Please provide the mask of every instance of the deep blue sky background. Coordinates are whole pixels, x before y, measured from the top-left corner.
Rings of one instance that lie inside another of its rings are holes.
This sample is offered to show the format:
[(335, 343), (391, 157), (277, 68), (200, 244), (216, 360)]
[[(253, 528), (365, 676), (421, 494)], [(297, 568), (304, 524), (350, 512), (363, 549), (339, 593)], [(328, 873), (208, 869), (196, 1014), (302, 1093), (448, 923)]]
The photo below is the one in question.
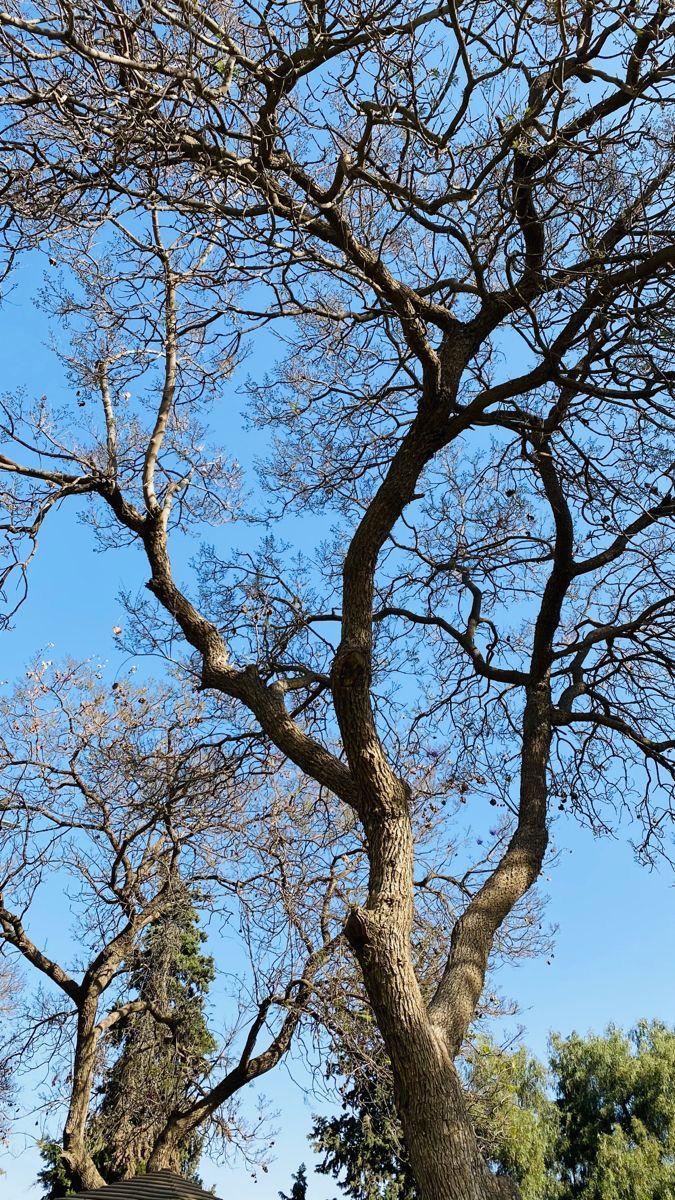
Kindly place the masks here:
[[(626, 1027), (641, 1017), (657, 1017), (675, 1025), (675, 898), (668, 870), (649, 872), (635, 864), (626, 841), (597, 840), (587, 831), (560, 822), (554, 838), (562, 853), (545, 886), (549, 898), (548, 919), (559, 926), (554, 957), (548, 966), (544, 958), (501, 969), (498, 979), (500, 989), (518, 1000), (521, 1010), (511, 1027), (524, 1026), (524, 1041), (535, 1053), (544, 1054), (549, 1031), (600, 1031), (609, 1021)], [(50, 519), (41, 538), (39, 552), (31, 570), (31, 590), (11, 632), (3, 634), (0, 676), (9, 683), (24, 669), (26, 660), (52, 642), (48, 657), (104, 658), (122, 663), (111, 629), (125, 620), (118, 593), (141, 586), (147, 576), (139, 552), (129, 549), (94, 554), (92, 532), (78, 522), (74, 505), (69, 505)], [(255, 1184), (246, 1168), (203, 1163), (203, 1178), (224, 1199), (276, 1198), (279, 1188), (289, 1191), (290, 1177), (301, 1161), (313, 1162), (305, 1138), (318, 1103), (302, 1089), (307, 1077), (301, 1060), (293, 1058), (257, 1087), (269, 1097), (272, 1109), (278, 1109), (277, 1161)], [(19, 270), (18, 285), (0, 311), (0, 388), (5, 394), (22, 385), (28, 392), (53, 394), (61, 385), (58, 365), (45, 346), (46, 324), (29, 299), (40, 282), (41, 265), (27, 259)], [(38, 1158), (31, 1139), (40, 1131), (31, 1124), (1, 1157), (0, 1197), (10, 1200), (40, 1195), (34, 1184)], [(249, 467), (256, 451), (255, 434), (245, 434), (235, 416), (243, 404), (235, 381), (224, 385), (222, 405), (214, 417), (217, 437)], [(267, 334), (245, 366), (248, 373), (261, 374), (273, 364), (274, 340)], [(60, 941), (69, 914), (55, 905), (44, 925), (44, 936), (54, 945)], [(328, 1200), (338, 1192), (331, 1180), (310, 1176), (309, 1200)], [(316, 541), (317, 519), (293, 522), (293, 534), (310, 545)], [(188, 547), (181, 547), (178, 554), (185, 560)]]

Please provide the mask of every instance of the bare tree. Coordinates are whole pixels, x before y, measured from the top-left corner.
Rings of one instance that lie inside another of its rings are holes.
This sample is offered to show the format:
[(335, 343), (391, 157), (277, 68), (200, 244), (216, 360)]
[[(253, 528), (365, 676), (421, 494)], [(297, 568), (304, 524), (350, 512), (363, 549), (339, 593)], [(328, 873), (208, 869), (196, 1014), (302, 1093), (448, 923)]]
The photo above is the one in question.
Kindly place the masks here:
[[(104, 1072), (112, 1029), (127, 1017), (144, 1012), (171, 1034), (178, 1017), (129, 992), (142, 933), (189, 893), (210, 916), (241, 930), (241, 952), (230, 978), (232, 1005), (221, 1017), (222, 1045), (175, 1110), (155, 1115), (151, 1151), (157, 1165), (172, 1165), (184, 1136), (208, 1123), (210, 1134), (246, 1150), (246, 1132), (236, 1113), (237, 1092), (274, 1066), (286, 1051), (341, 928), (329, 908), (340, 881), (339, 825), (329, 829), (307, 801), (301, 866), (307, 897), (293, 896), (300, 868), (283, 844), (289, 792), (276, 799), (273, 787), (261, 788), (257, 813), (251, 777), (245, 782), (218, 715), (178, 690), (118, 681), (109, 700), (104, 673), (72, 664), (64, 668), (37, 662), (25, 682), (2, 704), (0, 778), (0, 929), (4, 954), (19, 957), (44, 986), (27, 988), (25, 1005), (8, 1026), (7, 1062), (20, 1068), (46, 1072), (46, 1100), (51, 1113), (59, 1103), (64, 1111), (63, 1160), (75, 1186), (102, 1186), (87, 1137), (95, 1084)], [(72, 949), (52, 955), (40, 946), (40, 909), (60, 885), (74, 925), (58, 939)]]
[[(345, 927), (390, 1057), (409, 1156), (422, 1200), (481, 1200), (505, 1192), (481, 1159), (454, 1063), (480, 999), (494, 939), (542, 870), (552, 810), (569, 809), (600, 830), (627, 813), (642, 857), (668, 850), (673, 768), (673, 283), (673, 16), (670, 3), (397, 4), (348, 0), (295, 4), (63, 3), (15, 4), (2, 15), (5, 69), (2, 185), (8, 270), (19, 248), (40, 245), (73, 273), (73, 295), (56, 292), (52, 301), (74, 332), (67, 360), (87, 414), (96, 401), (101, 416), (79, 424), (8, 400), (2, 466), (6, 480), (8, 588), (22, 579), (43, 519), (63, 498), (87, 495), (104, 530), (138, 543), (146, 555), (155, 605), (138, 605), (138, 627), (155, 647), (179, 629), (198, 662), (203, 686), (229, 699), (243, 736), (259, 737), (354, 815), (367, 844), (370, 867), (368, 901), (354, 904)], [(277, 318), (292, 345), (280, 372), (251, 386), (254, 418), (271, 433), (268, 520), (293, 508), (325, 515), (326, 535), (313, 561), (303, 563), (269, 539), (255, 552), (204, 550), (199, 593), (180, 587), (171, 569), (171, 526), (243, 514), (231, 467), (204, 451), (198, 413), (246, 333)], [(453, 788), (460, 801), (489, 802), (511, 823), (501, 856), (471, 882), (430, 1002), (422, 994), (413, 959), (415, 796), (440, 804)]]
[[(275, 1066), (303, 1033), (321, 1048), (328, 1041), (349, 1046), (352, 1056), (366, 1058), (362, 1030), (363, 990), (340, 949), (347, 905), (364, 890), (364, 850), (352, 819), (345, 824), (329, 799), (302, 789), (270, 754), (257, 754), (249, 736), (244, 753), (222, 705), (195, 699), (189, 689), (115, 679), (100, 666), (35, 660), (22, 683), (0, 702), (0, 933), (2, 1000), (8, 1011), (0, 1056), (8, 1101), (12, 1073), (30, 1072), (31, 1093), (39, 1092), (53, 1132), (54, 1112), (63, 1113), (63, 1164), (75, 1187), (97, 1181), (99, 1139), (110, 1136), (95, 1115), (96, 1094), (105, 1081), (116, 1034), (128, 1020), (143, 1018), (146, 1039), (157, 1027), (183, 1058), (181, 1014), (134, 990), (139, 954), (149, 927), (168, 927), (187, 897), (222, 928), (235, 961), (219, 961), (231, 1002), (219, 1013), (220, 1043), (206, 1066), (182, 1071), (188, 1090), (172, 1107), (147, 1091), (142, 1136), (132, 1145), (127, 1131), (117, 1169), (134, 1174), (145, 1161), (175, 1167), (191, 1135), (206, 1136), (213, 1147), (242, 1152), (253, 1165), (266, 1157), (270, 1123), (239, 1114), (240, 1092)], [(437, 960), (442, 939), (431, 933), (439, 919), (451, 924), (450, 896), (433, 886), (441, 866), (436, 823), (426, 819), (429, 854), (413, 942), (421, 973)], [(541, 915), (536, 904), (526, 906), (505, 932), (503, 951), (510, 956), (539, 949)], [(44, 911), (54, 906), (54, 891), (62, 891), (60, 910), (71, 913), (72, 928), (61, 929), (56, 954), (40, 947)], [(29, 969), (21, 1005), (10, 963), (16, 957)], [(487, 868), (484, 856), (466, 870), (467, 881)], [(502, 1001), (494, 994), (484, 1015), (500, 1015)]]
[[(181, 1014), (134, 990), (139, 954), (149, 927), (170, 926), (175, 908), (184, 909), (187, 896), (223, 928), (237, 961), (221, 963), (231, 1003), (220, 1015), (221, 1043), (206, 1066), (182, 1072), (189, 1090), (170, 1108), (158, 1097), (148, 1098), (141, 1141), (154, 1165), (177, 1166), (187, 1138), (196, 1133), (255, 1162), (270, 1139), (264, 1123), (239, 1116), (240, 1091), (274, 1067), (304, 1030), (320, 1048), (329, 1040), (364, 1058), (362, 986), (340, 950), (347, 906), (364, 890), (364, 849), (353, 820), (342, 820), (330, 797), (315, 796), (228, 721), (227, 706), (193, 698), (191, 689), (111, 678), (103, 666), (35, 660), (22, 683), (0, 702), (0, 941), (9, 994), (12, 956), (29, 968), (25, 1002), (13, 1004), (0, 1058), (9, 1071), (30, 1071), (33, 1094), (41, 1072), (44, 1110), (64, 1112), (62, 1162), (75, 1187), (100, 1181), (96, 1156), (105, 1128), (94, 1118), (97, 1089), (105, 1080), (116, 1032), (131, 1018), (143, 1017), (146, 1038), (156, 1026), (183, 1057), (190, 1048), (181, 1044)], [(424, 815), (420, 844), (429, 843), (414, 936), (415, 955), (421, 974), (437, 963), (444, 939), (431, 931), (453, 921), (449, 888), (434, 886), (445, 860), (439, 851), (437, 822)], [(541, 913), (530, 903), (505, 930), (502, 949), (507, 955), (531, 953), (541, 945)], [(40, 947), (41, 912), (54, 904), (54, 889), (63, 891), (62, 907), (72, 915), (72, 928), (61, 932), (56, 954)], [(117, 1167), (134, 1174), (140, 1164), (123, 1132), (125, 1155)], [(494, 846), (466, 870), (464, 886), (487, 868)], [(491, 996), (484, 1015), (501, 1014), (501, 999)]]

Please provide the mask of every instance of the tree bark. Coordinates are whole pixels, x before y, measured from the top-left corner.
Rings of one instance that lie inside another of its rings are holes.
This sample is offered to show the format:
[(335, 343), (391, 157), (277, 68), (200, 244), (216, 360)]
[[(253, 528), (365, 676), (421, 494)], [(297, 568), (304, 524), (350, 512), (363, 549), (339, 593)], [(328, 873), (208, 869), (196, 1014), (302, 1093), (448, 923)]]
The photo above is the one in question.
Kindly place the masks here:
[(63, 1135), (63, 1150), (62, 1157), (73, 1185), (78, 1190), (99, 1189), (105, 1185), (105, 1181), (97, 1169), (86, 1147), (85, 1137), (91, 1092), (96, 1066), (97, 1043), (96, 1024), (98, 993), (93, 989), (84, 998), (79, 1008), (75, 1054), (73, 1068), (73, 1086), (70, 1104)]
[(412, 966), (408, 933), (394, 923), (384, 924), (371, 910), (353, 910), (346, 927), (346, 935), (362, 969), (366, 988), (392, 1064), (396, 1105), (402, 1125), (409, 1159), (422, 1200), (502, 1200), (519, 1195), (512, 1182), (492, 1175), (478, 1147), (461, 1082), (448, 1048), (445, 1032), (431, 1021)]

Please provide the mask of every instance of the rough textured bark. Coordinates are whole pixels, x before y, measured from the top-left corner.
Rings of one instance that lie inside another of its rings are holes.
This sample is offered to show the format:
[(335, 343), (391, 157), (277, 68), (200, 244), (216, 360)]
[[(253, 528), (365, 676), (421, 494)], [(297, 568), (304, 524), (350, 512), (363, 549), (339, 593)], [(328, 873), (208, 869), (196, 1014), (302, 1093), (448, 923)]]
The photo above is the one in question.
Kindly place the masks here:
[(105, 1186), (105, 1181), (97, 1169), (85, 1145), (85, 1132), (96, 1065), (97, 1037), (96, 1023), (98, 1000), (98, 995), (93, 989), (83, 1000), (78, 1013), (75, 1053), (73, 1067), (74, 1084), (71, 1095), (71, 1100), (63, 1134), (63, 1157), (74, 1185), (79, 1190), (95, 1189)]
[[(352, 911), (345, 932), (361, 967), (369, 998), (392, 1063), (396, 1103), (404, 1132), (409, 1159), (422, 1196), (452, 1200), (485, 1200), (517, 1194), (510, 1181), (497, 1179), (489, 1171), (477, 1145), (466, 1102), (444, 1029), (431, 1020), (411, 962), (409, 916), (406, 905), (380, 898), (374, 907)], [(411, 872), (412, 850), (408, 821), (402, 818), (396, 831), (390, 826), (387, 832), (388, 859), (393, 878), (398, 867), (402, 879)]]
[(489, 957), (496, 932), (506, 916), (534, 883), (541, 870), (548, 842), (547, 823), (547, 774), (551, 742), (550, 686), (545, 682), (530, 690), (524, 713), (519, 820), (505, 853), (494, 871), (472, 900), (454, 927), (449, 962), (430, 1005), (431, 1015), (445, 1031), (453, 1057), (458, 1054), (474, 1014), (483, 988)]

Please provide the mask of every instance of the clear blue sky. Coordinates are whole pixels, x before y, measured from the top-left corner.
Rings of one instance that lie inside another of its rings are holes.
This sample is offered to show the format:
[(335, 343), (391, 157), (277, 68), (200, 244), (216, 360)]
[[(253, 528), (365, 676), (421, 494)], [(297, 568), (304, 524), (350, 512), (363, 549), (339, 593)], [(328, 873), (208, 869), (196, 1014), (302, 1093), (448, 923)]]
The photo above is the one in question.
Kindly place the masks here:
[[(626, 842), (595, 841), (590, 833), (568, 825), (557, 825), (556, 839), (562, 853), (545, 886), (550, 899), (547, 917), (559, 926), (554, 956), (549, 965), (543, 959), (501, 969), (499, 987), (518, 1001), (522, 1011), (512, 1024), (525, 1026), (525, 1041), (535, 1053), (544, 1053), (548, 1031), (601, 1030), (609, 1021), (626, 1026), (640, 1017), (658, 1017), (675, 1025), (675, 897), (668, 872), (649, 872), (635, 865)], [(2, 678), (11, 682), (34, 652), (53, 642), (52, 658), (92, 656), (117, 659), (112, 627), (123, 622), (118, 590), (135, 588), (146, 579), (139, 553), (131, 549), (93, 555), (91, 532), (77, 522), (73, 507), (56, 515), (46, 527), (32, 571), (30, 598), (17, 618), (14, 630), (3, 635)], [(303, 1093), (305, 1074), (301, 1060), (293, 1060), (260, 1086), (278, 1112), (277, 1163), (255, 1183), (246, 1169), (203, 1164), (203, 1177), (226, 1200), (247, 1200), (251, 1197), (275, 1198), (280, 1187), (288, 1192), (291, 1175), (301, 1161), (313, 1162), (305, 1140), (317, 1102)], [(52, 391), (60, 385), (57, 365), (43, 345), (44, 325), (28, 299), (40, 279), (34, 264), (25, 263), (18, 288), (1, 311), (0, 378), (4, 393), (20, 385), (37, 394)], [(33, 1186), (38, 1159), (29, 1137), (16, 1140), (9, 1154), (0, 1155), (5, 1177), (0, 1179), (0, 1198), (11, 1200), (39, 1195)], [(230, 418), (239, 401), (232, 386), (224, 397), (228, 434), (234, 437), (233, 451), (250, 463), (251, 448)], [(310, 1177), (309, 1200), (328, 1200), (338, 1192), (330, 1180)], [(246, 364), (254, 372), (268, 368), (274, 345), (267, 336), (257, 359)], [(66, 915), (55, 910), (49, 935), (56, 940)], [(315, 525), (307, 527), (313, 541)]]

